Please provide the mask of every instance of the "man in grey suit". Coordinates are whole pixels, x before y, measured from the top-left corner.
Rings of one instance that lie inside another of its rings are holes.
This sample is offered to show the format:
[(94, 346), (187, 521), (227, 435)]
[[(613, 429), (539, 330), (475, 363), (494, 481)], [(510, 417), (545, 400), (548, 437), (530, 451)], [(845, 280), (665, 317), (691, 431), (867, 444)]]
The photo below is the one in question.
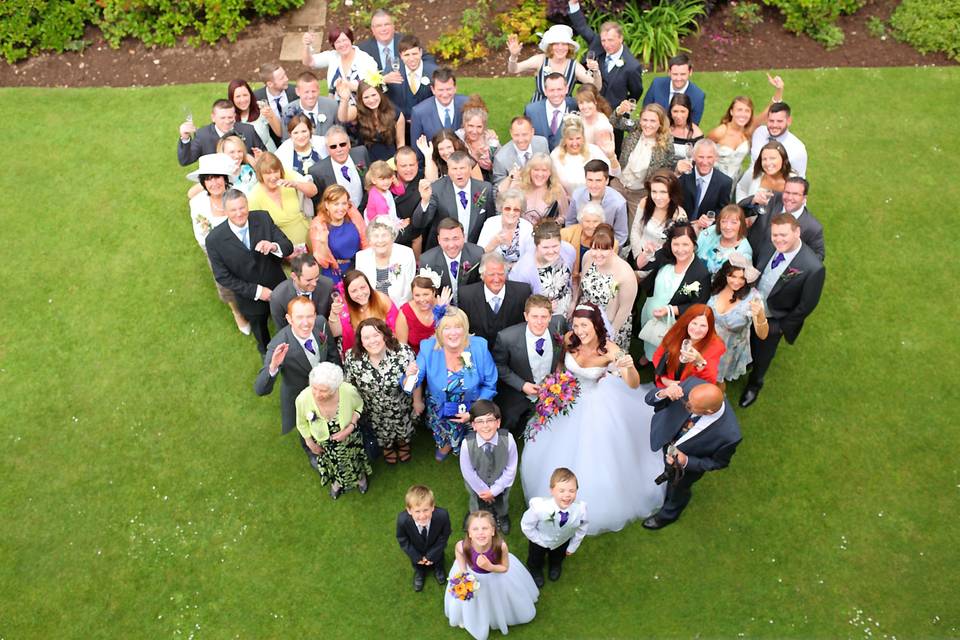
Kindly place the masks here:
[(364, 177), (369, 165), (369, 156), (365, 146), (352, 147), (346, 130), (339, 125), (335, 125), (327, 130), (326, 141), (329, 157), (322, 159), (311, 166), (308, 172), (319, 190), (313, 199), (315, 211), (319, 209), (324, 190), (335, 183), (343, 186), (349, 194), (351, 203), (362, 211), (364, 207), (366, 192), (364, 186)]
[(514, 432), (523, 427), (534, 406), (534, 401), (538, 392), (538, 384), (561, 364), (563, 335), (566, 329), (564, 317), (552, 315), (552, 301), (543, 295), (531, 295), (525, 303), (524, 322), (499, 331), (492, 353), (498, 372), (496, 400), (502, 411), (502, 426)]
[(298, 78), (295, 91), (298, 99), (288, 104), (283, 114), (283, 139), (289, 138), (287, 124), (295, 115), (302, 114), (306, 116), (314, 123), (315, 135), (325, 135), (330, 128), (335, 124), (338, 105), (336, 101), (328, 97), (320, 96), (318, 78), (311, 72), (307, 71), (301, 74)]
[[(287, 325), (277, 333), (268, 345), (263, 367), (259, 372), (254, 384), (254, 390), (257, 395), (264, 396), (272, 392), (278, 374), (282, 372), (280, 409), (283, 436), (294, 429), (296, 422), (295, 400), (301, 391), (307, 387), (310, 370), (321, 362), (341, 363), (325, 318), (317, 315), (312, 301), (299, 295), (288, 303), (286, 317)], [(300, 443), (308, 457), (311, 467), (316, 468), (316, 456), (309, 450), (301, 436)]]
[(291, 270), (290, 278), (278, 286), (273, 292), (270, 299), (270, 308), (276, 329), (287, 327), (287, 305), (294, 297), (304, 297), (311, 300), (314, 304), (317, 315), (324, 318), (328, 317), (332, 301), (331, 296), (334, 287), (333, 280), (321, 274), (321, 268), (312, 254), (306, 253), (297, 256), (291, 260)]
[(451, 304), (457, 304), (459, 288), (464, 285), (480, 282), (479, 267), (484, 252), (479, 246), (465, 242), (462, 224), (453, 218), (443, 218), (438, 225), (438, 246), (424, 252), (420, 257), (419, 266), (429, 268), (441, 276), (440, 288), (449, 287), (452, 295)]
[(534, 135), (534, 128), (530, 119), (525, 116), (517, 116), (511, 121), (510, 130), (511, 142), (501, 146), (495, 155), (492, 169), (494, 186), (499, 186), (500, 182), (509, 175), (516, 180), (512, 172), (515, 168), (520, 170), (534, 154), (540, 153), (549, 154), (549, 147), (546, 137)]
[(806, 206), (806, 199), (809, 189), (809, 183), (805, 178), (794, 176), (787, 179), (783, 193), (772, 196), (754, 196), (753, 212), (759, 206), (765, 206), (766, 214), (757, 216), (749, 232), (748, 239), (756, 254), (762, 247), (771, 247), (770, 224), (773, 217), (780, 213), (789, 213), (795, 217), (800, 226), (801, 238), (804, 244), (814, 251), (821, 262), (825, 260), (825, 248), (823, 226)]
[(413, 225), (428, 229), (424, 244), (425, 249), (436, 246), (437, 236), (437, 226), (442, 218), (452, 218), (460, 222), (465, 231), (467, 241), (474, 243), (478, 241), (481, 230), (486, 219), (496, 214), (492, 185), (484, 181), (473, 179), (469, 176), (475, 160), (464, 151), (456, 151), (447, 159), (448, 175), (430, 185), (422, 180), (420, 189), (421, 197), (421, 210), (415, 213)]
[(220, 139), (227, 135), (236, 135), (243, 139), (249, 153), (254, 148), (258, 148), (262, 151), (266, 149), (252, 125), (236, 121), (236, 112), (232, 103), (228, 100), (220, 99), (213, 103), (211, 115), (211, 124), (203, 127), (198, 130), (192, 122), (185, 122), (179, 127), (180, 138), (178, 148), (178, 161), (181, 166), (187, 166), (197, 161), (201, 155), (216, 153), (216, 148)]

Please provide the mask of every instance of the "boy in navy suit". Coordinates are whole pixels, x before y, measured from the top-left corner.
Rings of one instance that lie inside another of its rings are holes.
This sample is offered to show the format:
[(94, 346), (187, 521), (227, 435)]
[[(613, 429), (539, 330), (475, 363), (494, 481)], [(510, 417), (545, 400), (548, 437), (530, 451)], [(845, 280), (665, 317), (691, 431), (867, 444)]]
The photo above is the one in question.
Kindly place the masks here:
[(396, 538), (401, 548), (410, 559), (414, 570), (413, 589), (418, 592), (422, 591), (426, 574), (432, 570), (437, 581), (442, 587), (446, 585), (446, 571), (444, 553), (451, 530), (449, 515), (445, 509), (436, 506), (433, 492), (425, 485), (414, 485), (407, 490), (405, 498), (406, 509), (398, 514), (396, 528)]

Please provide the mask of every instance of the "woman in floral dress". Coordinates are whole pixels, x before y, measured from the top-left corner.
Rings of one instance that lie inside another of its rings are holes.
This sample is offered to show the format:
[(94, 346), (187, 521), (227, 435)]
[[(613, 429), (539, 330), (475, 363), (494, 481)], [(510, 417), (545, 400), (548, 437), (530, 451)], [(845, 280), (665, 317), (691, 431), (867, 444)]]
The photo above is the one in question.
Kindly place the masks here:
[(580, 301), (593, 303), (604, 311), (605, 319), (611, 326), (611, 339), (625, 352), (629, 352), (632, 324), (632, 312), (638, 289), (636, 277), (630, 265), (616, 254), (614, 230), (609, 224), (603, 223), (598, 226), (594, 233), (591, 248), (584, 257), (584, 270), (580, 285)]

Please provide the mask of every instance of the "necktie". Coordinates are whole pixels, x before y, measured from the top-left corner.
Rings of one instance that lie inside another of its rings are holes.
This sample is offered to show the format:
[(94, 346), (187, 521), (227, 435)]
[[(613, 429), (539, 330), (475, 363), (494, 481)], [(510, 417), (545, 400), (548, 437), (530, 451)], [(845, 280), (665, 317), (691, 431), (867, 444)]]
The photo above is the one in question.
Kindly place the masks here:
[(315, 128), (316, 128), (317, 124), (316, 119), (313, 113), (307, 112), (306, 114)]
[(545, 338), (538, 338), (535, 343), (535, 349), (538, 356), (543, 356), (544, 352)]
[(553, 112), (553, 114), (550, 125), (551, 133), (556, 135), (559, 125), (559, 116), (560, 112), (557, 108)]
[(415, 71), (408, 72), (408, 80), (409, 86), (411, 93), (415, 95), (418, 91), (419, 87), (419, 79)]
[(523, 153), (522, 158), (522, 163), (520, 164), (524, 165), (530, 160), (531, 154), (530, 150), (529, 149)]
[(773, 260), (771, 264), (771, 269), (776, 269), (785, 259), (784, 253), (777, 253)]
[(607, 65), (606, 65), (608, 73), (612, 71), (615, 65), (616, 60), (612, 57), (607, 57)]
[(459, 264), (457, 260), (450, 261), (450, 271), (451, 275), (455, 280), (458, 276), (458, 270)]
[(341, 167), (341, 173), (346, 180), (348, 182), (352, 182), (352, 181), (349, 174), (349, 167), (345, 165)]
[(250, 250), (249, 231), (248, 227), (244, 227), (241, 231), (241, 240), (244, 245), (246, 249)]
[(692, 429), (695, 424), (700, 420), (702, 416), (697, 416), (691, 415), (688, 420), (682, 428), (681, 433), (685, 433)]
[(312, 299), (312, 292), (303, 292), (297, 291), (297, 296), (307, 297), (308, 299)]
[(278, 117), (283, 115), (282, 114), (283, 112), (281, 103), (281, 99), (282, 98), (278, 97), (274, 99), (276, 106)]
[(495, 314), (499, 312), (501, 304), (500, 296), (494, 296), (491, 300), (491, 306)]
[(494, 448), (493, 443), (487, 442), (482, 445), (483, 452), (488, 456), (492, 456)]
[(452, 128), (452, 121), (449, 107), (444, 110), (445, 117), (444, 115), (444, 122), (443, 124), (444, 128), (448, 129)]
[(388, 72), (392, 71), (393, 62), (393, 58), (391, 54), (390, 47), (383, 47), (384, 67), (383, 71)]
[(309, 338), (304, 342), (304, 347), (311, 355), (317, 355), (313, 345), (313, 339)]
[(421, 539), (425, 542), (427, 541), (428, 529), (426, 526), (420, 526), (419, 529)]
[(696, 202), (698, 208), (702, 199), (703, 191), (703, 177), (697, 177), (696, 182)]
[(559, 526), (562, 527), (566, 524), (569, 518), (569, 513), (566, 511), (560, 511), (560, 517)]
[(460, 190), (459, 193), (459, 197), (462, 208), (466, 209), (467, 207), (467, 198), (466, 193), (464, 190)]

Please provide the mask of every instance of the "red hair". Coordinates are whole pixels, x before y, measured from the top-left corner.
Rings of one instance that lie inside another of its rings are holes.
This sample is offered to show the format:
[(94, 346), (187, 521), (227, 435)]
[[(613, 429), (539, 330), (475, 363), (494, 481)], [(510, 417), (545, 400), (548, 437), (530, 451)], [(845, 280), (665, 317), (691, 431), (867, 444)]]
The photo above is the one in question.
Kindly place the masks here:
[(693, 304), (677, 319), (675, 323), (666, 333), (661, 343), (667, 359), (666, 372), (676, 372), (679, 365), (679, 358), (682, 342), (689, 337), (688, 332), (688, 326), (693, 319), (701, 315), (707, 317), (708, 329), (704, 337), (693, 344), (694, 348), (702, 353), (710, 343), (720, 338), (716, 335), (714, 314), (712, 309), (705, 304)]

